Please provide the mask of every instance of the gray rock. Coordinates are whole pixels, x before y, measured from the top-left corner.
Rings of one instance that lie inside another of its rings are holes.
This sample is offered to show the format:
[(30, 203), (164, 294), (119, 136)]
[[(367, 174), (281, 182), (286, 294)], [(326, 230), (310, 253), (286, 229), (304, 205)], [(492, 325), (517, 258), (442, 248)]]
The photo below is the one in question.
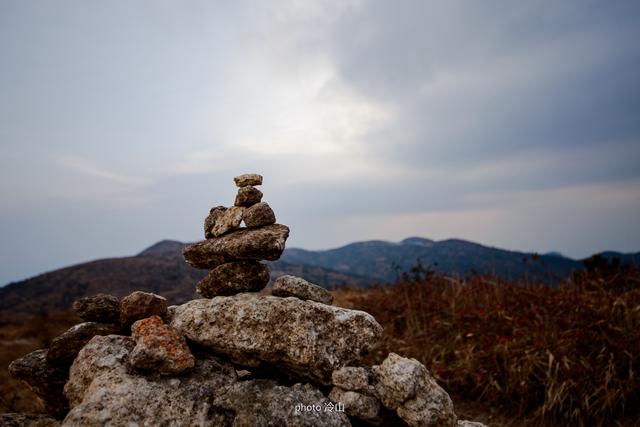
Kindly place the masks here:
[(169, 323), (170, 323), (176, 308), (177, 308), (177, 305), (172, 305), (167, 307), (167, 311), (165, 316), (165, 320)]
[(226, 212), (227, 208), (223, 206), (218, 206), (210, 209), (209, 215), (205, 219), (204, 226), (204, 230), (205, 238), (208, 239), (214, 237), (211, 231), (212, 228), (225, 212)]
[(377, 398), (354, 391), (348, 391), (338, 387), (334, 387), (328, 397), (334, 402), (344, 404), (345, 411), (349, 416), (363, 420), (373, 424), (381, 424), (383, 419), (382, 410), (382, 406)]
[(285, 247), (286, 240), (289, 234), (289, 229), (286, 225), (275, 224), (255, 229), (243, 229), (215, 238), (202, 241), (185, 247), (182, 252), (186, 262), (196, 268), (203, 268), (212, 269), (226, 262), (237, 260), (277, 260), (281, 255)]
[(194, 367), (195, 359), (191, 353), (183, 336), (170, 326), (165, 324), (159, 316), (152, 317), (136, 321), (132, 326), (132, 336), (136, 341), (136, 345), (130, 354), (129, 361), (135, 368), (153, 371), (163, 375), (175, 375)]
[(331, 374), (334, 370), (358, 360), (375, 346), (382, 333), (382, 328), (369, 313), (331, 306), (311, 301), (305, 301), (295, 298), (283, 298), (245, 293), (229, 297), (194, 300), (177, 307), (171, 324), (190, 340), (216, 352), (227, 355), (236, 363), (246, 366), (257, 366), (262, 362), (274, 365), (285, 371), (329, 385)]
[(237, 427), (270, 426), (298, 427), (309, 426), (329, 427), (350, 426), (349, 420), (345, 413), (328, 410), (330, 402), (320, 391), (308, 384), (296, 384), (290, 387), (282, 386), (271, 380), (249, 380), (226, 386), (214, 400), (213, 405), (217, 412), (228, 414), (221, 424)]
[(238, 229), (243, 219), (243, 214), (246, 208), (242, 207), (234, 206), (227, 209), (219, 216), (210, 229), (210, 235), (213, 237), (217, 237), (234, 230)]
[(268, 265), (255, 261), (238, 261), (220, 265), (214, 269), (203, 279), (197, 285), (197, 290), (199, 294), (206, 298), (211, 298), (221, 295), (228, 296), (243, 292), (257, 292), (263, 289), (268, 283), (270, 278)]
[(11, 376), (16, 379), (24, 381), (29, 387), (43, 402), (47, 412), (57, 418), (63, 417), (68, 410), (68, 404), (66, 399), (62, 392), (68, 376), (68, 371), (67, 367), (50, 365), (47, 361), (47, 350), (41, 349), (30, 353), (20, 358), (15, 360), (9, 365), (8, 370)]
[(261, 191), (252, 186), (248, 185), (240, 188), (237, 193), (234, 204), (235, 206), (248, 207), (260, 202), (263, 195)]
[(82, 298), (74, 302), (73, 307), (74, 310), (82, 320), (87, 322), (110, 323), (118, 323), (120, 315), (120, 302), (118, 298), (114, 296), (105, 294), (98, 294), (93, 296)]
[(46, 415), (40, 414), (10, 413), (0, 414), (0, 426), (7, 427), (56, 427), (60, 425), (59, 421)]
[(167, 300), (163, 297), (159, 295), (151, 293), (139, 291), (135, 291), (121, 300), (121, 325), (127, 331), (135, 321), (147, 318), (156, 315), (164, 318), (167, 313)]
[(285, 297), (293, 296), (301, 299), (314, 301), (330, 305), (333, 300), (333, 296), (326, 289), (308, 282), (302, 278), (290, 275), (285, 275), (278, 278), (275, 282), (272, 289), (272, 294), (276, 296)]
[(336, 370), (332, 373), (332, 383), (336, 386), (344, 390), (357, 391), (369, 391), (370, 387), (369, 382), (370, 374), (367, 368), (361, 367), (353, 367), (349, 366), (347, 367), (343, 367)]
[(243, 217), (245, 225), (250, 228), (259, 227), (276, 223), (276, 218), (274, 213), (272, 209), (268, 204), (264, 202), (260, 202), (255, 204), (244, 211)]
[(263, 176), (256, 174), (244, 174), (239, 176), (234, 177), (234, 181), (237, 187), (244, 187), (250, 185), (252, 186), (261, 185), (263, 181)]
[(457, 420), (453, 408), (453, 404), (449, 396), (436, 382), (431, 376), (425, 366), (416, 360), (401, 357), (391, 352), (381, 365), (373, 366), (372, 370), (375, 382), (375, 389), (376, 395), (386, 407), (393, 410), (410, 426), (456, 426)]
[(475, 421), (459, 420), (457, 423), (457, 427), (488, 427), (488, 426), (480, 422)]
[(236, 381), (235, 371), (232, 365), (211, 356), (199, 357), (193, 370), (178, 377), (143, 376), (128, 372), (127, 363), (128, 356), (135, 346), (133, 338), (111, 335), (92, 339), (81, 351), (71, 368), (69, 381), (64, 389), (72, 408), (63, 422), (63, 426), (133, 426), (212, 426), (225, 425), (218, 422), (226, 414), (219, 414), (211, 407), (210, 402), (224, 387)]
[(108, 335), (118, 333), (120, 329), (119, 325), (111, 324), (104, 324), (92, 322), (85, 322), (72, 327), (61, 335), (53, 339), (47, 354), (47, 361), (52, 364), (70, 365), (84, 345), (96, 335)]

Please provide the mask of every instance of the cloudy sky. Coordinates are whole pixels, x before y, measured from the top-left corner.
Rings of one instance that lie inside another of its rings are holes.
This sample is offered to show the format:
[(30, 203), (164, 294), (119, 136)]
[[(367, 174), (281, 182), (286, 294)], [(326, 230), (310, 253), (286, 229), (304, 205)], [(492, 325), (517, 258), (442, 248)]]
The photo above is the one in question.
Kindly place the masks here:
[(43, 1), (1, 0), (0, 9), (0, 284), (89, 259), (133, 254), (163, 238), (191, 241), (201, 238), (203, 219), (211, 206), (232, 204), (235, 192), (232, 177), (243, 172), (263, 173), (265, 199), (292, 230), (289, 245), (313, 249), (336, 247), (357, 240), (380, 239), (396, 241), (412, 235), (440, 239), (458, 237), (508, 249), (562, 252), (575, 258), (606, 249), (640, 251), (640, 3), (633, 1), (264, 1)]

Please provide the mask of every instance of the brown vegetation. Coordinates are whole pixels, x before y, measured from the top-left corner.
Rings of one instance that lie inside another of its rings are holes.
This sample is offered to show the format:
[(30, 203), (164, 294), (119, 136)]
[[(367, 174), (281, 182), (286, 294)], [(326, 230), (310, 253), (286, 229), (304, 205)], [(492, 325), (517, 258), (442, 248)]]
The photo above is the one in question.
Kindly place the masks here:
[(418, 359), (427, 366), (440, 384), (453, 394), (455, 401), (476, 402), (478, 406), (520, 420), (527, 419), (531, 425), (633, 425), (640, 413), (640, 270), (595, 263), (559, 288), (499, 282), (490, 278), (477, 278), (465, 281), (452, 279), (417, 270), (412, 278), (405, 276), (401, 283), (368, 291), (344, 290), (335, 292), (337, 303), (368, 311), (385, 327), (385, 336), (372, 361), (378, 361), (390, 351)]

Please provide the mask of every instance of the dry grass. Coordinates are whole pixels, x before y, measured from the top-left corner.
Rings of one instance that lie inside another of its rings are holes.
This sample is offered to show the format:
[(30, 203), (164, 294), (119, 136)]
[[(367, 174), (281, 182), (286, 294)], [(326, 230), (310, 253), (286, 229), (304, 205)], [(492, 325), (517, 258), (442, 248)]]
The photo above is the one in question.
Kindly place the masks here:
[(7, 368), (11, 361), (37, 349), (48, 347), (52, 339), (59, 335), (71, 326), (80, 320), (70, 313), (61, 313), (61, 314), (31, 317), (18, 324), (6, 323), (0, 325), (0, 413), (17, 412), (37, 413), (43, 412), (44, 408), (40, 400), (21, 382), (10, 378)]
[[(483, 406), (488, 413), (506, 415), (520, 425), (524, 419), (531, 425), (634, 425), (640, 414), (640, 382), (638, 378), (640, 367), (640, 269), (601, 266), (575, 276), (563, 286), (554, 289), (541, 286), (503, 283), (491, 278), (477, 278), (465, 281), (441, 277), (428, 272), (390, 287), (378, 288), (368, 291), (343, 289), (335, 292), (337, 304), (369, 311), (385, 328), (384, 340), (369, 361), (377, 363), (390, 351), (421, 360), (436, 378), (457, 400), (475, 407)], [(511, 425), (508, 419), (497, 420), (496, 424)]]

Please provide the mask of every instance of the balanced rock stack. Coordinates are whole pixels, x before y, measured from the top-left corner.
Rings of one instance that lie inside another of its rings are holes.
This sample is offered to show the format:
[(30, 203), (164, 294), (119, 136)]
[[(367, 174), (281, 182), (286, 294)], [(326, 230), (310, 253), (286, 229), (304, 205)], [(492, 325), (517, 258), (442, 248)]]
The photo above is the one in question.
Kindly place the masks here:
[[(234, 178), (238, 190), (233, 207), (218, 206), (211, 209), (204, 222), (204, 230), (205, 240), (186, 247), (183, 252), (186, 261), (194, 267), (211, 269), (210, 273), (196, 285), (198, 293), (207, 298), (232, 295), (242, 292), (256, 292), (262, 290), (270, 280), (268, 265), (258, 262), (262, 260), (277, 260), (283, 252), (290, 229), (284, 225), (276, 224), (275, 214), (269, 205), (262, 201), (262, 192), (255, 187), (261, 185), (263, 180), (262, 176), (255, 174), (245, 174)], [(244, 221), (245, 228), (239, 228)]]
[(243, 175), (234, 179), (239, 188), (234, 207), (214, 207), (205, 221), (205, 240), (185, 247), (183, 254), (188, 264), (212, 270), (196, 287), (204, 298), (169, 307), (164, 297), (139, 291), (120, 299), (107, 295), (82, 298), (73, 307), (84, 321), (55, 339), (49, 349), (38, 350), (11, 363), (10, 371), (14, 377), (24, 380), (45, 403), (45, 408), (54, 418), (21, 414), (0, 414), (0, 425), (127, 426), (332, 426), (368, 425), (387, 426), (479, 426), (483, 424), (457, 420), (451, 399), (420, 362), (390, 353), (379, 365), (367, 366), (363, 357), (376, 346), (384, 330), (369, 313), (333, 306), (330, 292), (295, 276), (280, 276), (274, 283), (271, 296), (258, 294), (270, 280), (267, 266), (259, 261), (279, 259), (290, 229), (275, 223), (275, 216), (255, 187), (263, 182), (259, 175)]

